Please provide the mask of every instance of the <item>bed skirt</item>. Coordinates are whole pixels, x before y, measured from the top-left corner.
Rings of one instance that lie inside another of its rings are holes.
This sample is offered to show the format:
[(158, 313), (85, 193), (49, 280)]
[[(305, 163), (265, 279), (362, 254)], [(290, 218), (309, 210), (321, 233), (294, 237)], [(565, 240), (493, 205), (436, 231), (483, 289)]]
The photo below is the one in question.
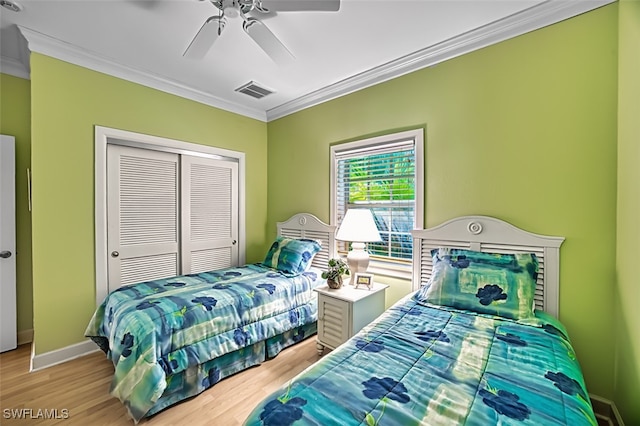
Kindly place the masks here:
[(153, 407), (146, 413), (145, 417), (151, 416), (179, 402), (199, 394), (211, 387), (224, 378), (259, 364), (278, 355), (282, 350), (315, 334), (317, 330), (317, 322), (314, 321), (265, 340), (224, 355), (199, 365), (192, 366), (181, 372), (167, 377), (167, 386), (164, 392)]

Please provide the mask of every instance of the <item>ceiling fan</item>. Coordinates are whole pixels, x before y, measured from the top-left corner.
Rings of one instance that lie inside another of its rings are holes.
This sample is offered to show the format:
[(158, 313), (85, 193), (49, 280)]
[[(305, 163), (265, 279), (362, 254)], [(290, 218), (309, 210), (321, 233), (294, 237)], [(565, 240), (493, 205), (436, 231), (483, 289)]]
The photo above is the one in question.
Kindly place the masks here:
[(218, 10), (218, 14), (210, 17), (206, 20), (185, 51), (183, 56), (199, 60), (205, 56), (213, 44), (221, 35), (227, 23), (227, 18), (241, 18), (243, 22), (243, 29), (273, 61), (281, 65), (295, 58), (285, 46), (269, 29), (259, 18), (273, 15), (273, 12), (304, 11), (338, 11), (340, 7), (340, 0), (209, 0)]

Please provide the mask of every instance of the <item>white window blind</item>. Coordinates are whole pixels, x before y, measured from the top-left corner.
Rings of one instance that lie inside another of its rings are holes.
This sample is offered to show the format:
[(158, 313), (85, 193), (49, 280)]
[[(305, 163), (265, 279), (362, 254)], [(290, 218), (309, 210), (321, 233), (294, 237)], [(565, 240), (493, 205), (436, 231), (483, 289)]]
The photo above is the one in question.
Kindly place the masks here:
[[(343, 144), (332, 147), (333, 161), (332, 185), (333, 195), (333, 213), (334, 223), (339, 226), (348, 208), (367, 208), (371, 210), (383, 241), (378, 243), (368, 243), (367, 248), (372, 260), (370, 269), (390, 275), (406, 275), (398, 272), (407, 268), (411, 261), (413, 248), (411, 230), (422, 225), (422, 190), (423, 165), (422, 154), (422, 130), (412, 131)], [(338, 242), (338, 249), (345, 255), (349, 248), (347, 242)]]

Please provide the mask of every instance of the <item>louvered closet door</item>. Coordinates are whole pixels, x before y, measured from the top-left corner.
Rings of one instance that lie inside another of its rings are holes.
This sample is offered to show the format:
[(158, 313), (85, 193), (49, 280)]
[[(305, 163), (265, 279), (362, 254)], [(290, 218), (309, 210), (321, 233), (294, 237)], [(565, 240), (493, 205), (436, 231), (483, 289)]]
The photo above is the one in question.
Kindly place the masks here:
[(108, 207), (107, 211), (108, 229), (108, 270), (109, 292), (126, 284), (179, 275), (179, 155), (155, 151), (112, 145), (108, 145), (107, 160), (108, 180), (107, 185)]
[(182, 273), (195, 273), (238, 265), (238, 166), (236, 162), (184, 155), (181, 162), (182, 188)]

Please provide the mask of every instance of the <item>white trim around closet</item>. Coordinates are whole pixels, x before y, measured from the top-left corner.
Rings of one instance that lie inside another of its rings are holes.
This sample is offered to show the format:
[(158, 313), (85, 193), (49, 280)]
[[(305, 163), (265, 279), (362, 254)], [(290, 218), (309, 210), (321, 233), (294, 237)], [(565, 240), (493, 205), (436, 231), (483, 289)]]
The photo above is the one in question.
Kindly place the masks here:
[(239, 183), (238, 205), (239, 211), (239, 236), (238, 241), (239, 247), (239, 264), (245, 264), (246, 237), (245, 218), (245, 154), (241, 152), (192, 143), (122, 130), (99, 126), (95, 126), (95, 250), (96, 272), (96, 307), (102, 302), (108, 293), (107, 264), (107, 184), (107, 144), (116, 144), (188, 155), (222, 159), (226, 158), (238, 161)]

